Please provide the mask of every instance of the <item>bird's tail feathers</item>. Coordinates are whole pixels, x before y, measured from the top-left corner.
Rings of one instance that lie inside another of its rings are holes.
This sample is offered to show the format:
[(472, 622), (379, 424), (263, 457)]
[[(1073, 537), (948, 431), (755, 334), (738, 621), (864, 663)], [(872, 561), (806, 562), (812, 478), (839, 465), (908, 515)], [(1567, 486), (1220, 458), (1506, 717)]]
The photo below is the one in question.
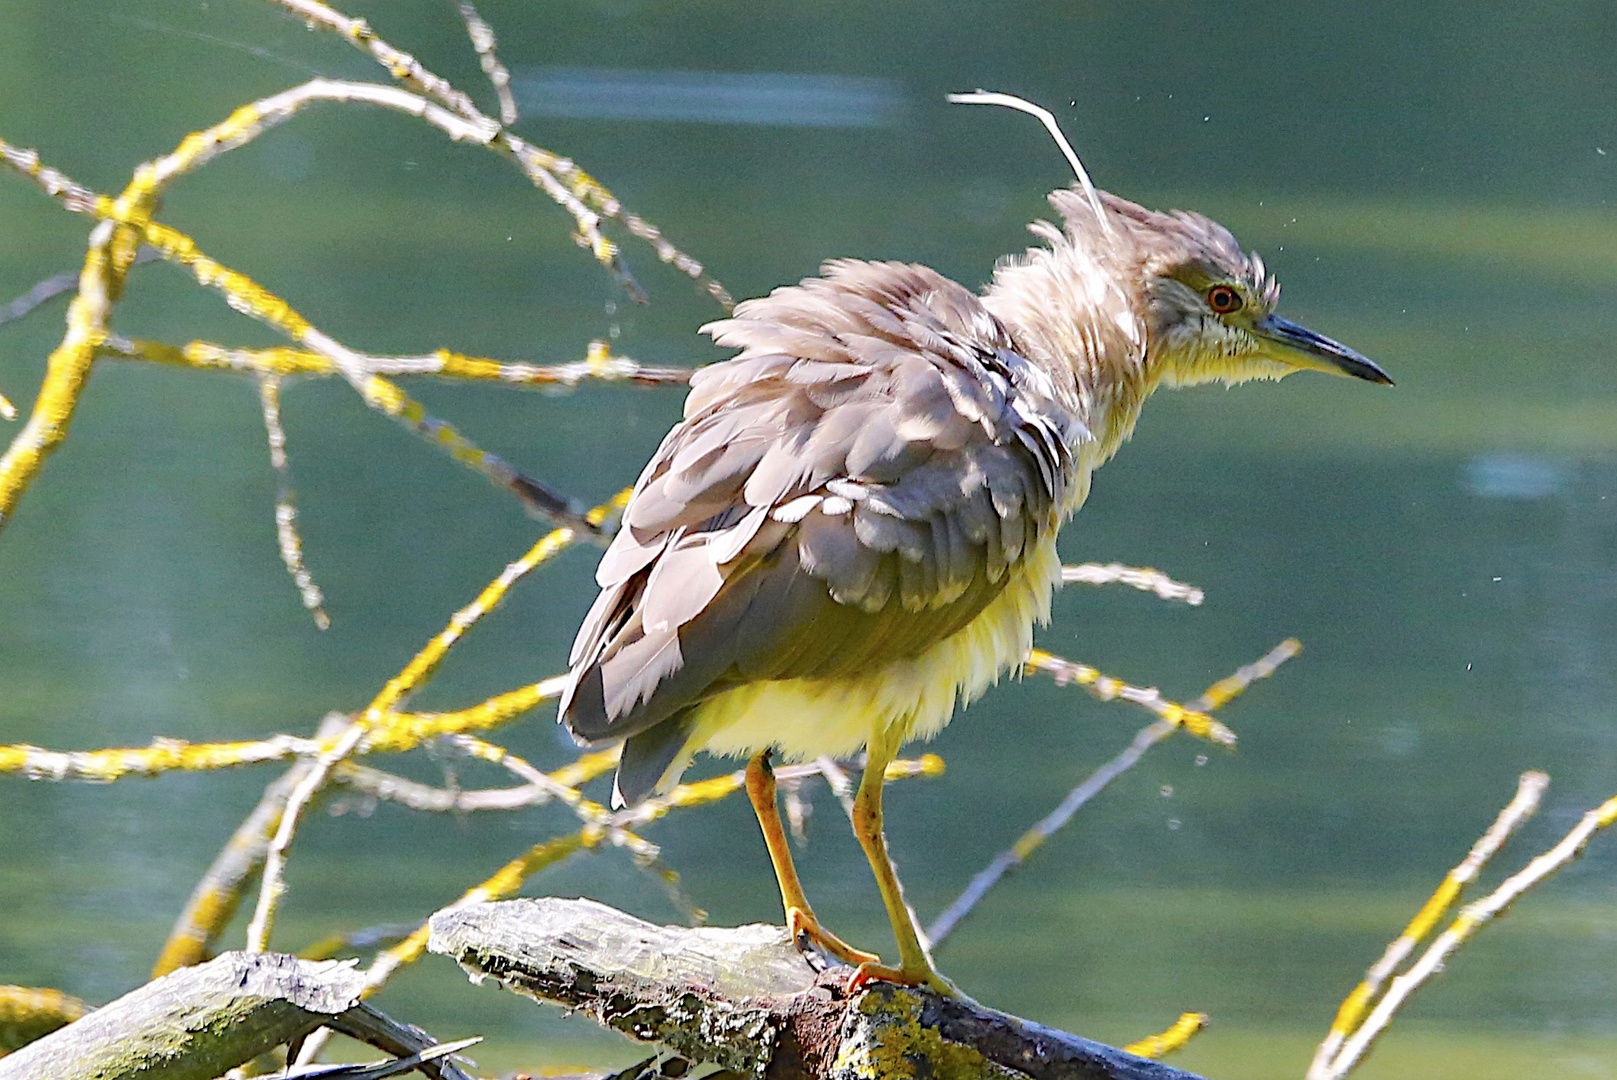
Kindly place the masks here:
[(693, 729), (688, 708), (625, 740), (614, 781), (612, 804), (613, 808), (632, 807), (654, 794), (662, 794), (675, 785), (695, 754), (690, 742)]

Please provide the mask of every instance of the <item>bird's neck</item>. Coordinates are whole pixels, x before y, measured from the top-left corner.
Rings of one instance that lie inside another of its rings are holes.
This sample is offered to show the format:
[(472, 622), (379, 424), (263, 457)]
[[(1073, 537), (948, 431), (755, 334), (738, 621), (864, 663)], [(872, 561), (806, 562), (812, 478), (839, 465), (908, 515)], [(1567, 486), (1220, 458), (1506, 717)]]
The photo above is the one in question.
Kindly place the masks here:
[(1079, 453), (1079, 467), (1087, 490), (1087, 472), (1109, 459), (1132, 433), (1144, 401), (1157, 384), (1146, 362), (1146, 334), (1142, 302), (1117, 284), (1126, 278), (1104, 258), (1059, 236), (1050, 236), (1052, 248), (1031, 248), (1024, 255), (1001, 262), (983, 296), (984, 305), (1007, 326), (1025, 357), (1043, 367), (1071, 396), (1072, 407), (1097, 441)]

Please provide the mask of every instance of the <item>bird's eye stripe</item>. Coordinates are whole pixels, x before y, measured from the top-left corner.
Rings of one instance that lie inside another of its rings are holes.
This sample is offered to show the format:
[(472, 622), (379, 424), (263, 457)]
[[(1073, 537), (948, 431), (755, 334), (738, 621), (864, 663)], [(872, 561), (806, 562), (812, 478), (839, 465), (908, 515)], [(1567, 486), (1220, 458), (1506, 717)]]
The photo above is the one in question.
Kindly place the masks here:
[(1243, 306), (1244, 301), (1240, 293), (1228, 285), (1218, 285), (1213, 287), (1207, 292), (1206, 297), (1210, 308), (1217, 314), (1227, 314), (1238, 310)]

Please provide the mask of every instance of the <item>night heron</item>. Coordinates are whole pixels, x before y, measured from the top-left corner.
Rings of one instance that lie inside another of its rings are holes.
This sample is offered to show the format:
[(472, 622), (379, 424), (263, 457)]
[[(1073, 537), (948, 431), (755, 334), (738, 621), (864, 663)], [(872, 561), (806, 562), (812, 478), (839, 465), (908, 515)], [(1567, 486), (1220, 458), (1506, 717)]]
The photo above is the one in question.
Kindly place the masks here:
[[(931, 737), (1002, 674), (1023, 662), (1061, 576), (1056, 530), (1086, 499), (1092, 474), (1131, 434), (1144, 401), (1157, 387), (1276, 378), (1307, 368), (1390, 384), (1384, 372), (1360, 353), (1273, 314), (1280, 287), (1224, 227), (1198, 213), (1158, 213), (1092, 187), (1062, 140), (1080, 182), (1048, 196), (1062, 223), (1030, 226), (1042, 244), (1001, 262), (981, 296), (921, 265), (835, 259), (817, 276), (737, 306), (732, 317), (702, 329), (739, 354), (696, 372), (682, 415), (642, 473), (596, 576), (602, 591), (578, 631), (559, 717), (586, 744), (624, 740), (613, 801), (631, 805), (673, 784), (697, 751), (750, 756), (747, 787), (768, 845), (792, 935), (859, 967), (852, 984), (881, 979), (955, 992), (936, 971), (902, 898), (881, 830), (883, 774), (905, 740)], [(779, 818), (770, 759), (856, 755), (867, 753), (852, 824), (874, 872), (900, 949), (896, 968), (821, 928), (799, 884)]]

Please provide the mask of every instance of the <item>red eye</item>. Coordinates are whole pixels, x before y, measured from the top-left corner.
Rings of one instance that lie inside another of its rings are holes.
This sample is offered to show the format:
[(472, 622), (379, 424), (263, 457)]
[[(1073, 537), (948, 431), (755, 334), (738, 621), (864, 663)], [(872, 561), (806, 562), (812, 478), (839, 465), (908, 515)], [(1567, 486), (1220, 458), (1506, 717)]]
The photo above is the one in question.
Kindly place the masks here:
[(1209, 289), (1206, 295), (1207, 302), (1212, 311), (1220, 315), (1227, 314), (1240, 310), (1244, 303), (1242, 296), (1233, 288), (1227, 285), (1217, 285)]

